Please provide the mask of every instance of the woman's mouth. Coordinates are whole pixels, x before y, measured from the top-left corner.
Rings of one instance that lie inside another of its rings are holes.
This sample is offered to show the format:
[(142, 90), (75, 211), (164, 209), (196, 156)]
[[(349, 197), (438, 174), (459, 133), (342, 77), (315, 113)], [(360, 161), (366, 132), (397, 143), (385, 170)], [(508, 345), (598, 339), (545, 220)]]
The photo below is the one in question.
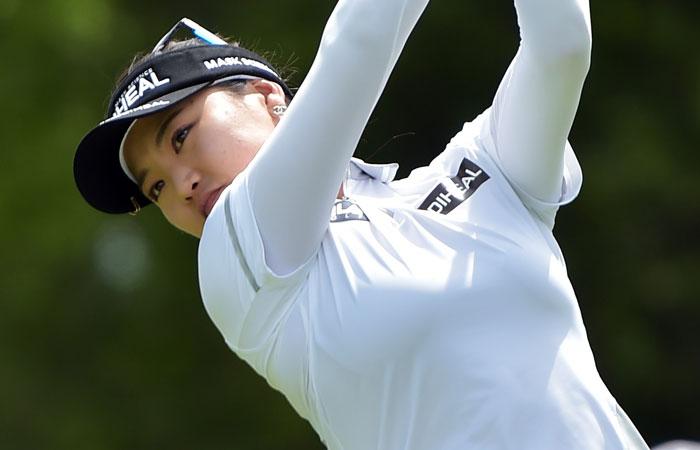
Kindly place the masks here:
[(220, 196), (225, 186), (223, 186), (217, 189), (216, 189), (211, 192), (206, 196), (205, 201), (202, 207), (202, 212), (205, 218), (208, 217), (216, 202)]

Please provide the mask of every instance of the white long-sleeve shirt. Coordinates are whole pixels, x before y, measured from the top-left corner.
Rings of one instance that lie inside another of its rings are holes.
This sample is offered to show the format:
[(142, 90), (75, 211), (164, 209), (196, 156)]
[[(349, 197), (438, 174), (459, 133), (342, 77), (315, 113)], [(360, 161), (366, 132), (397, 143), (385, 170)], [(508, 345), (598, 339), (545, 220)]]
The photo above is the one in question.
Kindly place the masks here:
[[(599, 378), (560, 250), (551, 233), (557, 208), (575, 198), (581, 185), (580, 167), (566, 141), (587, 69), (590, 47), (588, 7), (586, 0), (516, 0), (522, 43), (489, 109), (462, 129), (431, 165), (414, 170), (408, 178), (395, 181), (396, 165), (369, 165), (350, 157), (408, 36), (426, 4), (426, 0), (340, 0), (327, 25), (316, 60), (287, 113), (250, 166), (225, 190), (206, 222), (199, 249), (200, 284), (205, 307), (229, 346), (286, 397), (331, 449), (631, 449), (648, 448)], [(347, 199), (334, 199), (343, 178)]]

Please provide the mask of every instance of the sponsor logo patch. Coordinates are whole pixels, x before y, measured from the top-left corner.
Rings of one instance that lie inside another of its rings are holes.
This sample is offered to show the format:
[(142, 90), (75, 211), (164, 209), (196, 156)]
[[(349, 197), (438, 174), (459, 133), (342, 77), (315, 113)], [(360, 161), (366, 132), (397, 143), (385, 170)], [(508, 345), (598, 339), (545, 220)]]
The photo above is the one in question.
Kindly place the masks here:
[(100, 124), (113, 121), (120, 118), (126, 114), (131, 114), (145, 110), (151, 109), (155, 107), (165, 106), (170, 104), (170, 101), (166, 100), (157, 100), (152, 102), (144, 104), (135, 108), (123, 112), (119, 114), (115, 113), (113, 116), (102, 122)]
[(239, 66), (239, 65), (253, 67), (266, 71), (276, 76), (273, 70), (264, 64), (258, 61), (243, 57), (223, 57), (215, 58), (203, 61), (204, 66), (209, 70), (214, 70), (222, 67)]
[(115, 104), (115, 108), (113, 116), (119, 116), (128, 113), (137, 102), (149, 91), (170, 83), (170, 78), (159, 78), (152, 68), (150, 68), (137, 76), (122, 92)]
[(336, 201), (331, 211), (330, 223), (336, 223), (357, 220), (368, 221), (368, 219), (360, 207), (356, 204), (348, 199), (341, 199)]
[(448, 214), (458, 206), (474, 194), (481, 185), (491, 177), (472, 161), (463, 159), (458, 171), (457, 175), (445, 179), (437, 186), (432, 191), (417, 209), (433, 211), (442, 214)]

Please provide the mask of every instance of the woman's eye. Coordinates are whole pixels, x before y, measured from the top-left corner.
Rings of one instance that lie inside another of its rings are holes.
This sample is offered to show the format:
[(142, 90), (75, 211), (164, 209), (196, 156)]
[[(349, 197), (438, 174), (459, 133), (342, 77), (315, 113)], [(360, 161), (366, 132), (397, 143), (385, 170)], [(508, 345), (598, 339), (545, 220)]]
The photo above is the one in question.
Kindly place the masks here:
[(172, 141), (172, 145), (177, 154), (181, 148), (189, 132), (191, 127), (189, 125), (178, 129), (173, 133)]
[(153, 184), (153, 185), (150, 190), (150, 197), (156, 202), (157, 202), (162, 189), (164, 185), (164, 184), (163, 180), (160, 180)]

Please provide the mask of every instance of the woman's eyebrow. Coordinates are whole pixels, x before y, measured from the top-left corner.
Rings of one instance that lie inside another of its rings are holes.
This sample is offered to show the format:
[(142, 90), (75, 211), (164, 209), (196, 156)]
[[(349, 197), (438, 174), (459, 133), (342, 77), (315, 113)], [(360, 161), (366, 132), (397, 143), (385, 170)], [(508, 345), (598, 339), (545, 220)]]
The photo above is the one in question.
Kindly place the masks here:
[(160, 147), (163, 137), (167, 128), (170, 123), (184, 108), (181, 108), (174, 111), (169, 115), (165, 119), (161, 124), (158, 130), (156, 137), (156, 146)]

